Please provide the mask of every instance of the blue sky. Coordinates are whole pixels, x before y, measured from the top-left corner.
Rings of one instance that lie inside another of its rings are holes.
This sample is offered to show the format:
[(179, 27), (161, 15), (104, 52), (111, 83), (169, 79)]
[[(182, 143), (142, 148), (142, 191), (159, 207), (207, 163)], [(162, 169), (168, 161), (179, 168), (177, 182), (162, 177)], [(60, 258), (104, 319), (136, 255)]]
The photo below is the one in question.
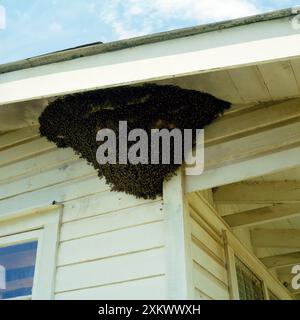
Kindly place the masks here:
[(136, 0), (0, 0), (0, 7), (5, 8), (6, 28), (1, 30), (1, 9), (0, 13), (0, 64), (38, 55), (75, 46), (98, 41), (106, 42), (163, 31), (215, 21), (234, 18), (292, 6), (300, 4), (300, 0), (283, 0), (279, 1), (261, 0)]

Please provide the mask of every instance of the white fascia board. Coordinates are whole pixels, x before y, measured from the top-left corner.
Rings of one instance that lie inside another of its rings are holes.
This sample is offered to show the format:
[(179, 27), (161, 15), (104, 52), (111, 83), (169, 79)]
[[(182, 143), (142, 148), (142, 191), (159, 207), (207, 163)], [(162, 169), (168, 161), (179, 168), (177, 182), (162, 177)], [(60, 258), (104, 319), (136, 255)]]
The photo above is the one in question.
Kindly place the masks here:
[(199, 34), (187, 37), (138, 46), (121, 50), (109, 52), (62, 62), (6, 73), (0, 75), (0, 105), (17, 102), (30, 100), (107, 87), (131, 84), (154, 80), (163, 79), (198, 73), (256, 64), (287, 59), (300, 56), (300, 30), (293, 29), (290, 17), (268, 21)]

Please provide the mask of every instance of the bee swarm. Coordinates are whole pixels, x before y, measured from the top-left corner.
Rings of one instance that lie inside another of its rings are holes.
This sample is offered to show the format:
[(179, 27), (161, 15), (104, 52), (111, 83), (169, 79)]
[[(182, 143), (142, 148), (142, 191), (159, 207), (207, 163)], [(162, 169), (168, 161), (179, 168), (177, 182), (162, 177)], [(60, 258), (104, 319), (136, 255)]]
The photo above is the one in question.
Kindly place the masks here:
[[(51, 102), (42, 113), (39, 119), (40, 125), (40, 134), (56, 144), (60, 148), (70, 147), (96, 169), (100, 178), (104, 177), (113, 191), (119, 191), (134, 195), (140, 198), (149, 198), (153, 199), (162, 194), (162, 187), (163, 181), (173, 176), (180, 165), (176, 164), (171, 160), (170, 164), (108, 164), (99, 165), (96, 158), (97, 149), (102, 142), (96, 142), (96, 135), (99, 129), (106, 128), (112, 129), (116, 133), (118, 142), (119, 121), (127, 121), (128, 131), (137, 128), (144, 129), (150, 138), (151, 129), (160, 129), (165, 128), (170, 130), (174, 128), (199, 130), (209, 124), (222, 114), (224, 110), (230, 107), (229, 103), (218, 99), (208, 94), (193, 90), (182, 89), (176, 86), (147, 84), (142, 86), (135, 86), (119, 87), (68, 95)], [(136, 142), (127, 142), (129, 147)], [(171, 142), (171, 156), (174, 148)]]

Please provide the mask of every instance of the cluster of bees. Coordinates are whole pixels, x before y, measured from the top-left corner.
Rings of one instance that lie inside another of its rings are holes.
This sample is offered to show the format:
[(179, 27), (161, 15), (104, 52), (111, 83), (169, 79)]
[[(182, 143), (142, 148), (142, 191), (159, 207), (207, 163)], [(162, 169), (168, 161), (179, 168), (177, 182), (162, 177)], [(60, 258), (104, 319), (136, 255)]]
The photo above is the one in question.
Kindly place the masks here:
[[(164, 180), (172, 177), (180, 165), (172, 163), (172, 157), (170, 164), (110, 164), (110, 163), (99, 165), (96, 158), (96, 150), (102, 142), (96, 142), (96, 135), (99, 129), (106, 128), (112, 129), (116, 134), (118, 140), (119, 121), (127, 121), (128, 130), (138, 128), (143, 129), (150, 135), (151, 129), (160, 129), (165, 128), (169, 130), (175, 128), (182, 129), (200, 129), (211, 123), (215, 119), (226, 109), (230, 107), (229, 103), (218, 99), (208, 94), (193, 90), (182, 89), (176, 86), (166, 85), (145, 84), (141, 86), (132, 86), (112, 88), (69, 95), (57, 99), (48, 105), (39, 118), (40, 126), (40, 134), (56, 144), (60, 148), (70, 147), (96, 169), (100, 178), (104, 177), (113, 191), (125, 192), (140, 198), (153, 199), (162, 194), (162, 185)], [(171, 154), (174, 147), (171, 143)]]

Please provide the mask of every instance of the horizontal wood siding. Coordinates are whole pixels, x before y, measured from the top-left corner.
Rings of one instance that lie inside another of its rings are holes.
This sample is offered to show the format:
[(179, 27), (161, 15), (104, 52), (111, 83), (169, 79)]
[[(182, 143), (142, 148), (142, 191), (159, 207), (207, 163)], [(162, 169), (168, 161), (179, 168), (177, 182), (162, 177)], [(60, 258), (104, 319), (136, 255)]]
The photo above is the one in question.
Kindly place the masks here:
[(198, 208), (197, 203), (198, 199), (190, 197), (189, 196), (188, 201), (191, 229), (191, 252), (193, 263), (194, 298), (202, 300), (225, 300), (229, 299), (227, 273), (225, 259), (224, 244), (221, 234), (207, 221), (202, 213)]
[[(166, 293), (164, 219), (161, 199), (153, 200), (137, 199), (133, 196), (110, 191), (106, 184), (98, 178), (93, 168), (80, 159), (69, 149), (58, 149), (44, 139), (39, 138), (37, 128), (29, 128), (0, 136), (0, 217), (26, 210), (36, 210), (40, 207), (55, 202), (64, 205), (60, 231), (60, 240), (57, 261), (55, 288), (55, 299), (166, 299)], [(12, 231), (6, 222), (0, 235), (5, 236)]]
[(233, 254), (237, 256), (265, 283), (269, 290), (275, 293), (281, 300), (291, 299), (289, 292), (282, 285), (267, 269), (262, 263), (236, 236), (218, 213), (210, 198), (205, 196), (208, 193), (197, 192), (186, 194), (191, 222), (191, 248), (193, 263), (193, 267), (194, 299), (237, 299), (233, 291), (237, 289), (237, 285), (234, 279), (228, 280), (231, 277), (230, 262), (228, 255), (228, 248), (230, 248)]
[(166, 299), (166, 293), (165, 284), (166, 280), (164, 275), (153, 276), (153, 277), (138, 279), (131, 281), (122, 282), (118, 283), (113, 283), (108, 285), (92, 287), (86, 289), (82, 289), (58, 293), (56, 295), (56, 300), (75, 299), (81, 299), (79, 300), (92, 299), (98, 300), (105, 299), (109, 299), (116, 300), (127, 299), (131, 300), (136, 299), (153, 299), (154, 296), (156, 300), (157, 299)]

